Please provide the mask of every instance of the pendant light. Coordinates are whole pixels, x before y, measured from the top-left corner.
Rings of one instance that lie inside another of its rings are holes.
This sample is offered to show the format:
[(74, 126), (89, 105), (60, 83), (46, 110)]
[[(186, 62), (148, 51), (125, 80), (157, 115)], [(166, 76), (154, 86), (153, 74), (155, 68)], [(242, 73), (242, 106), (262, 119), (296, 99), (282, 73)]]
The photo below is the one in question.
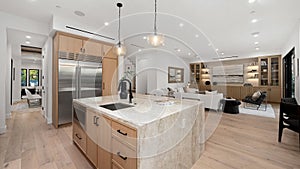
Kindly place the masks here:
[(154, 33), (152, 35), (148, 36), (147, 41), (148, 39), (148, 43), (155, 47), (156, 47), (160, 46), (164, 44), (164, 37), (161, 35), (157, 34), (157, 0), (155, 0), (155, 8), (154, 23)]
[(114, 46), (114, 50), (115, 54), (117, 54), (119, 56), (124, 56), (126, 54), (126, 50), (125, 46), (121, 44), (120, 38), (121, 24), (121, 7), (123, 7), (123, 4), (121, 3), (117, 3), (117, 7), (119, 8), (119, 19), (118, 34), (118, 43)]

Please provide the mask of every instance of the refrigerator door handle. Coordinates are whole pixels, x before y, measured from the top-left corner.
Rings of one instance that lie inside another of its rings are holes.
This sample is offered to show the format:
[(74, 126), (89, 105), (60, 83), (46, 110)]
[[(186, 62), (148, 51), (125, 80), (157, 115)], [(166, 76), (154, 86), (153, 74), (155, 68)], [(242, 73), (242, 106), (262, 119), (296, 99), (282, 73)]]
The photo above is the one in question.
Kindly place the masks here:
[(81, 68), (82, 67), (78, 66), (78, 73), (77, 80), (78, 78), (77, 85), (78, 98), (81, 98)]

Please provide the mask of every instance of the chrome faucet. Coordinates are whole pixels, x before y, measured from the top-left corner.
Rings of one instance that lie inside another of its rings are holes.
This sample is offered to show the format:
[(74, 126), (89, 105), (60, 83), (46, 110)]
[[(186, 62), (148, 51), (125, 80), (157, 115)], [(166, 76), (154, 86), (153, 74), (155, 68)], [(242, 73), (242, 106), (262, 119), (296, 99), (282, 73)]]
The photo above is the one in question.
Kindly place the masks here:
[[(126, 99), (127, 98), (127, 94), (128, 94), (126, 90), (127, 90), (126, 87), (126, 82), (130, 83), (129, 84), (129, 103), (132, 103), (133, 96), (132, 91), (132, 85), (130, 80), (126, 79), (122, 79), (119, 84), (118, 89), (118, 91), (121, 90), (120, 94), (120, 98), (122, 99)], [(125, 85), (122, 85), (123, 84)]]

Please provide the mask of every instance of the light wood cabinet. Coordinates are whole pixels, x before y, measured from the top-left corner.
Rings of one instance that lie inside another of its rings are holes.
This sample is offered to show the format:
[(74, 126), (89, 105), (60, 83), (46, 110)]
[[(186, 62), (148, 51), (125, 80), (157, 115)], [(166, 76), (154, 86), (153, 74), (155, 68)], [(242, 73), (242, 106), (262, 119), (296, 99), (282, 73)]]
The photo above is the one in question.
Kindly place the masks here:
[(104, 46), (100, 43), (93, 41), (89, 40), (89, 41), (84, 40), (83, 42), (83, 46), (82, 47), (83, 51), (82, 51), (85, 55), (98, 56), (103, 56), (102, 53), (102, 46)]
[(99, 121), (99, 128), (97, 136), (98, 138), (98, 168), (101, 169), (110, 169), (111, 167), (111, 155), (112, 157), (111, 150), (111, 138), (112, 136), (111, 131), (112, 133), (111, 126), (111, 119), (108, 118), (104, 116), (100, 116)]
[(242, 86), (240, 91), (241, 99), (245, 98), (245, 97), (253, 94), (253, 87), (251, 86)]
[(71, 53), (81, 53), (82, 47), (82, 40), (77, 38), (72, 37), (63, 35), (59, 35), (58, 38), (59, 36), (59, 51), (61, 51)]
[(117, 90), (118, 78), (117, 68), (118, 66), (118, 62), (117, 58), (114, 57), (117, 55), (113, 54), (112, 50), (110, 50), (106, 56), (106, 57), (103, 58), (102, 63), (103, 68), (102, 73), (102, 82), (103, 80), (102, 87), (102, 95), (105, 96), (116, 94), (117, 94)]
[(73, 140), (81, 150), (85, 153), (86, 151), (86, 134), (79, 124), (75, 122), (73, 122)]
[(87, 148), (86, 155), (91, 162), (97, 167), (95, 168), (104, 169), (111, 168), (111, 120), (103, 116), (99, 115), (99, 113), (94, 112), (88, 109), (87, 114), (86, 131), (88, 140), (87, 144)]
[[(112, 53), (111, 50), (113, 45), (107, 43), (89, 39), (88, 38), (70, 34), (62, 32), (57, 32), (54, 37), (53, 42), (53, 52), (52, 75), (52, 123), (55, 128), (59, 128), (59, 91), (58, 87), (59, 81), (58, 79), (59, 75), (59, 59), (80, 60), (80, 61), (84, 60), (87, 61), (91, 59), (95, 60), (96, 57), (100, 61), (99, 57), (105, 58), (102, 64), (102, 83), (103, 83), (102, 87), (103, 95), (111, 95), (117, 93), (117, 68), (118, 63), (117, 56)], [(97, 56), (95, 57), (86, 57), (88, 56)], [(110, 60), (106, 59), (110, 57)], [(115, 74), (116, 76), (112, 76)]]
[(242, 87), (238, 86), (227, 86), (227, 97), (233, 97), (231, 98), (241, 99), (241, 89), (240, 88)]
[(270, 56), (268, 57), (263, 57), (259, 58), (259, 62), (260, 68), (259, 67), (260, 75), (259, 73), (260, 86), (280, 86), (281, 80), (280, 76), (281, 66), (281, 57), (279, 56)]
[(136, 129), (132, 128), (131, 127), (116, 121), (112, 120), (112, 159), (113, 165), (126, 169), (136, 169), (137, 167), (137, 160), (136, 156), (137, 156), (136, 148), (137, 144), (137, 134)]
[(98, 136), (98, 130), (99, 122), (98, 122), (100, 117), (95, 113), (91, 111), (88, 111), (86, 114), (86, 125), (87, 143), (87, 149), (86, 154), (89, 159), (94, 165), (94, 166), (98, 167), (98, 144), (97, 146), (98, 139), (97, 134)]

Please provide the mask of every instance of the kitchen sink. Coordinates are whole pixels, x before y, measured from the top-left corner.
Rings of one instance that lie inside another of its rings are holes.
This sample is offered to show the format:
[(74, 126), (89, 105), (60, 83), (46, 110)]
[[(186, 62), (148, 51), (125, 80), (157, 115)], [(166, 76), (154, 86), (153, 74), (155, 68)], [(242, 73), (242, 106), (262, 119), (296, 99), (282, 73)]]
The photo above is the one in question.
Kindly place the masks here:
[(127, 104), (121, 103), (110, 103), (112, 104), (108, 104), (100, 105), (100, 107), (102, 107), (106, 109), (112, 110), (112, 111), (126, 108), (133, 107), (135, 106)]

